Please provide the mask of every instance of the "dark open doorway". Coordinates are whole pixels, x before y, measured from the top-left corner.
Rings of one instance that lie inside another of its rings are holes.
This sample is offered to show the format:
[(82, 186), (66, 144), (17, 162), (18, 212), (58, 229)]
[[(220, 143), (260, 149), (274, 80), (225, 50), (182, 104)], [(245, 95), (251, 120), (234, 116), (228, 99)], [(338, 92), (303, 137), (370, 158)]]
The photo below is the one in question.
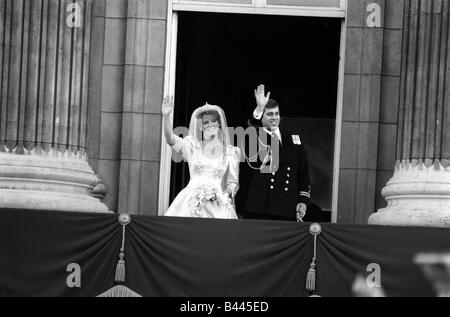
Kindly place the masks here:
[[(265, 84), (272, 97), (278, 100), (281, 106), (285, 124), (300, 125), (303, 133), (302, 138), (307, 147), (310, 164), (313, 202), (328, 212), (323, 220), (328, 220), (331, 209), (333, 168), (334, 125), (336, 116), (341, 20), (329, 18), (294, 17), (278, 16), (210, 13), (179, 12), (176, 84), (176, 106), (174, 116), (174, 127), (188, 125), (193, 110), (206, 102), (219, 105), (225, 110), (229, 126), (244, 126), (255, 107), (253, 90), (259, 84)], [(188, 166), (184, 163), (172, 164), (170, 202), (187, 183), (189, 178)], [(237, 197), (237, 213), (245, 193), (245, 187), (248, 180), (248, 172), (242, 162), (240, 178), (241, 188)]]

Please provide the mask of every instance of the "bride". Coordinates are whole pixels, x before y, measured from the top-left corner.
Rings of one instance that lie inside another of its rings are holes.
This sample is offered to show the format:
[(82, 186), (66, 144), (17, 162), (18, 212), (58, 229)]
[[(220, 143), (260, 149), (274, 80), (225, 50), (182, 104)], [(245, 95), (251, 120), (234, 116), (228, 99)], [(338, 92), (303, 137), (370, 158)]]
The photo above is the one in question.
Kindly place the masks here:
[(166, 142), (189, 163), (190, 181), (186, 187), (179, 193), (163, 216), (195, 217), (237, 219), (234, 203), (234, 199), (239, 187), (239, 173), (240, 149), (231, 145), (225, 115), (222, 109), (215, 105), (206, 104), (196, 109), (192, 114), (189, 129), (189, 135), (183, 139), (173, 133), (169, 117), (174, 107), (173, 98), (165, 97), (162, 104), (163, 126)]

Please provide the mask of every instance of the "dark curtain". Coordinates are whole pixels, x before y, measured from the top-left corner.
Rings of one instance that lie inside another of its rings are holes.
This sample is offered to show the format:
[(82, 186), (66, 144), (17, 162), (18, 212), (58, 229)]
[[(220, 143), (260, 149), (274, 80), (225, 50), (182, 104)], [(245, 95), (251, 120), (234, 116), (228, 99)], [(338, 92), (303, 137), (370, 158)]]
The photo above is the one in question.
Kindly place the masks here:
[[(318, 118), (335, 120), (336, 108), (339, 59), (340, 19), (229, 14), (180, 12), (179, 17), (176, 84), (176, 106), (174, 116), (174, 126), (188, 126), (193, 110), (207, 102), (221, 106), (225, 111), (229, 126), (238, 126), (247, 127), (247, 121), (255, 106), (253, 91), (259, 84), (265, 84), (272, 97), (278, 100), (282, 108), (282, 116), (298, 118)], [(172, 163), (172, 169), (170, 202), (189, 181), (189, 172), (186, 163)], [(240, 182), (241, 188), (237, 197), (238, 213), (241, 202), (245, 197), (250, 171), (246, 169), (245, 164), (241, 164)], [(319, 130), (308, 134), (317, 135), (324, 132)], [(331, 137), (334, 144), (334, 134), (326, 138)], [(311, 144), (319, 140), (310, 140)], [(332, 175), (328, 175), (330, 184)]]
[(419, 267), (413, 264), (414, 255), (420, 252), (450, 252), (450, 229), (407, 227), (376, 226), (362, 225), (346, 225), (326, 224), (319, 240), (318, 253), (318, 283), (321, 287), (319, 293), (323, 296), (351, 295), (351, 288), (356, 272), (365, 277), (369, 274), (366, 270), (368, 265), (372, 263), (379, 264), (381, 269), (381, 282), (387, 296), (435, 296), (430, 283), (426, 280)]
[[(121, 233), (116, 216), (82, 213), (50, 212), (11, 210), (0, 210), (4, 218), (0, 223), (0, 249), (2, 253), (0, 257), (0, 296), (88, 296), (99, 295), (98, 290), (112, 288), (114, 281), (107, 277), (114, 276), (115, 266), (118, 256), (118, 245), (120, 249)], [(67, 266), (72, 263), (76, 263), (82, 266), (82, 288), (71, 289), (66, 286)]]
[[(249, 220), (226, 220), (133, 216), (130, 224), (126, 227), (125, 248), (126, 277), (124, 285), (143, 296), (245, 296), (298, 297), (311, 295), (305, 288), (306, 277), (313, 254), (313, 237), (309, 234), (308, 225), (288, 222)], [(113, 287), (115, 271), (121, 244), (122, 230), (116, 215), (106, 215), (75, 213), (7, 210), (2, 210), (2, 220), (0, 224), (0, 296), (96, 296)], [(381, 282), (387, 296), (435, 296), (430, 284), (412, 260), (415, 253), (429, 251), (450, 251), (450, 234), (448, 229), (323, 224), (323, 229), (317, 240), (317, 285), (315, 294), (322, 296), (352, 296), (351, 288), (357, 274), (364, 274), (368, 263), (378, 263), (381, 268)], [(81, 267), (81, 288), (68, 288), (66, 266), (71, 263), (78, 263)]]

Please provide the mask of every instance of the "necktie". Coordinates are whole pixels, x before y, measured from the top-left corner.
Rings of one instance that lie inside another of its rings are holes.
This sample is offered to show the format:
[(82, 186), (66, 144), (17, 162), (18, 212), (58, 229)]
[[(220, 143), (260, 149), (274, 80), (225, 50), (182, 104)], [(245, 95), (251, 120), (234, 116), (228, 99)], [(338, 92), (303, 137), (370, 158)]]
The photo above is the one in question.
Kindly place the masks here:
[(279, 143), (279, 145), (283, 145), (282, 144), (281, 140), (278, 134), (277, 134), (274, 130), (271, 134), (272, 141), (275, 141)]
[(279, 164), (279, 160), (281, 145), (281, 141), (278, 135), (274, 130), (271, 135), (271, 160), (270, 164), (271, 172), (275, 172), (278, 170)]

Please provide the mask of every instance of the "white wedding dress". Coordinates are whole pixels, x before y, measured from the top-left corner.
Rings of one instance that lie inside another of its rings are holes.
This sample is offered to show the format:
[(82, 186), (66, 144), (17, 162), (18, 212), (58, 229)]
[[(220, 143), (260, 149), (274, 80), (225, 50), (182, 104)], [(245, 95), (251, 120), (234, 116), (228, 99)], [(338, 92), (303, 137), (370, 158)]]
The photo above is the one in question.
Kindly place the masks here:
[[(234, 197), (239, 187), (239, 182), (238, 178), (239, 174), (240, 150), (236, 147), (228, 145), (224, 154), (216, 158), (208, 158), (202, 154), (200, 142), (189, 136), (182, 138), (175, 136), (175, 143), (172, 147), (178, 153), (188, 162), (190, 175), (190, 181), (186, 187), (178, 194), (164, 215), (165, 216), (237, 219), (234, 202)], [(223, 192), (228, 188), (232, 194), (232, 199)]]

